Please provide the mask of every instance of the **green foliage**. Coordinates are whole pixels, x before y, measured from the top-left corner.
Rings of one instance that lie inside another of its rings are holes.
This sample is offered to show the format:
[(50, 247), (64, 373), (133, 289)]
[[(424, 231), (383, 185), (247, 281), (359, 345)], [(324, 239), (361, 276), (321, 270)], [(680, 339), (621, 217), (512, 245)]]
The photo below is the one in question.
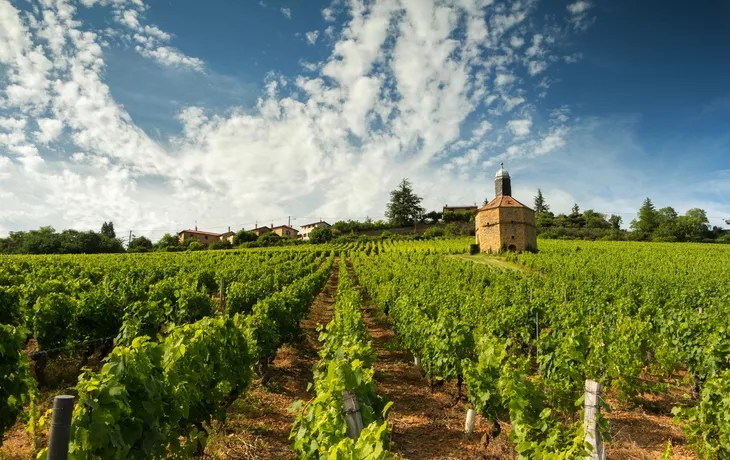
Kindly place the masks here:
[(248, 242), (256, 241), (258, 237), (254, 232), (248, 231), (242, 229), (235, 234), (233, 240), (233, 244), (237, 246), (242, 244)]
[(77, 301), (72, 297), (67, 294), (54, 292), (38, 299), (34, 307), (33, 324), (33, 334), (37, 342), (40, 349), (44, 350), (67, 345), (68, 340), (73, 330), (68, 326), (73, 324), (72, 319), (77, 306)]
[(0, 240), (0, 252), (15, 254), (82, 254), (115, 253), (125, 252), (120, 240), (104, 234), (91, 231), (81, 232), (74, 230), (68, 230), (58, 233), (51, 226), (25, 232), (11, 232), (8, 238)]
[(189, 251), (197, 251), (202, 250), (206, 248), (207, 247), (197, 241), (193, 240), (192, 240), (187, 245), (186, 249)]
[(233, 247), (232, 243), (228, 240), (227, 239), (223, 239), (223, 240), (216, 241), (212, 243), (208, 246), (208, 249), (213, 250), (225, 250), (232, 249)]
[(415, 224), (413, 223), (421, 220), (424, 210), (420, 205), (422, 198), (415, 194), (409, 180), (404, 178), (396, 189), (390, 192), (390, 201), (387, 205), (385, 214), (390, 223), (393, 227), (404, 227)]
[(116, 236), (114, 228), (113, 222), (109, 221), (111, 222), (104, 222), (101, 227), (100, 234), (108, 238), (114, 239)]
[(147, 252), (152, 250), (153, 246), (152, 241), (142, 235), (131, 240), (130, 244), (129, 242), (128, 252)]
[(205, 433), (198, 428), (204, 423), (224, 419), (226, 404), (231, 395), (246, 391), (252, 376), (245, 334), (233, 318), (205, 318), (204, 320), (175, 329), (162, 343), (149, 342), (145, 336), (134, 339), (129, 347), (121, 346), (114, 349), (107, 362), (98, 374), (85, 374), (80, 377), (78, 386), (79, 400), (73, 416), (70, 454), (76, 459), (105, 458), (162, 458), (168, 455), (189, 456), (205, 444)]
[(683, 421), (683, 430), (701, 458), (710, 459), (721, 459), (730, 457), (730, 368), (707, 378), (701, 394), (698, 406), (685, 408), (677, 407), (673, 409), (676, 422)]
[(309, 237), (309, 241), (314, 244), (322, 244), (330, 242), (334, 236), (331, 227), (316, 227), (310, 232)]
[(429, 228), (424, 232), (423, 236), (427, 238), (434, 238), (444, 236), (444, 230), (442, 227), (438, 226), (433, 226)]
[(157, 242), (155, 246), (157, 250), (161, 250), (166, 251), (164, 250), (178, 249), (180, 245), (179, 239), (176, 235), (172, 235), (167, 233)]
[(537, 214), (547, 213), (549, 210), (549, 206), (546, 201), (542, 193), (541, 189), (538, 189), (538, 193), (534, 199), (534, 209)]
[(0, 324), (0, 441), (4, 436), (5, 432), (15, 424), (17, 417), (23, 414), (24, 405), (29, 403), (35, 392), (34, 379), (30, 376), (28, 360), (24, 350), (27, 331), (22, 328), (6, 324)]
[(279, 242), (282, 238), (277, 234), (273, 232), (267, 232), (258, 237), (257, 241), (262, 244), (265, 245), (273, 245)]
[[(301, 400), (293, 407), (298, 412), (290, 434), (294, 450), (303, 458), (360, 459), (387, 459), (392, 458), (387, 451), (389, 427), (385, 421), (390, 404), (375, 393), (372, 364), (375, 359), (375, 350), (371, 348), (369, 335), (362, 321), (360, 294), (353, 286), (344, 261), (340, 260), (339, 281), (332, 320), (320, 335), (321, 343), (320, 360), (314, 367), (314, 386), (317, 396), (302, 409)], [(347, 426), (344, 412), (343, 391), (353, 391), (357, 395), (364, 428), (356, 442), (346, 437)]]

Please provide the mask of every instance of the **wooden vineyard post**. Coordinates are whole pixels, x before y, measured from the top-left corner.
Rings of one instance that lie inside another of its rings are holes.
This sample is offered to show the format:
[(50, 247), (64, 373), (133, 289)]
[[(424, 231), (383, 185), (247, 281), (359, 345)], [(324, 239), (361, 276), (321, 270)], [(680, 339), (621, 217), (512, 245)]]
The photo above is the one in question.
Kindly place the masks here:
[(68, 459), (69, 442), (74, 402), (74, 396), (64, 395), (60, 396), (56, 396), (54, 400), (47, 455), (47, 460), (64, 460)]
[(220, 282), (220, 290), (219, 295), (220, 303), (221, 307), (225, 307), (225, 280), (222, 278)]
[(601, 387), (600, 383), (590, 380), (586, 380), (585, 386), (584, 411), (584, 441), (592, 446), (592, 450), (590, 454), (586, 456), (586, 459), (595, 460), (605, 460), (606, 458), (600, 434), (597, 423), (597, 418), (600, 413), (600, 409)]
[(476, 411), (473, 409), (468, 409), (467, 412), (465, 424), (465, 432), (470, 435), (474, 432), (475, 428), (475, 423)]
[(347, 426), (347, 436), (352, 439), (357, 439), (364, 428), (357, 395), (354, 391), (343, 390), (342, 392), (344, 404), (344, 410)]

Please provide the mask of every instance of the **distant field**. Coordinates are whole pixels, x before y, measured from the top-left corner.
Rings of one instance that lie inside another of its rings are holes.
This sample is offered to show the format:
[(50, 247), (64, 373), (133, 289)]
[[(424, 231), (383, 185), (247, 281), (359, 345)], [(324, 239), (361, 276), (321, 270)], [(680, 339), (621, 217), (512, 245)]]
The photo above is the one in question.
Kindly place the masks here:
[[(35, 449), (24, 427), (34, 428), (40, 446), (46, 443), (48, 424), (38, 423), (56, 393), (77, 395), (71, 444), (77, 458), (160, 458), (172, 453), (185, 457), (283, 458), (329, 456), (335, 451), (353, 458), (452, 458), (464, 455), (491, 458), (584, 457), (582, 410), (585, 380), (599, 381), (604, 390), (601, 429), (610, 458), (659, 458), (670, 451), (674, 458), (728, 458), (730, 446), (730, 245), (539, 240), (539, 253), (467, 256), (470, 238), (421, 241), (388, 241), (234, 251), (78, 256), (0, 256), (0, 413), (1, 457), (31, 458)], [(365, 429), (356, 442), (347, 438), (342, 389), (358, 394)], [(476, 435), (462, 435), (467, 407), (478, 411)], [(297, 399), (310, 400), (293, 413), (286, 410)], [(317, 326), (327, 326), (320, 337)]]

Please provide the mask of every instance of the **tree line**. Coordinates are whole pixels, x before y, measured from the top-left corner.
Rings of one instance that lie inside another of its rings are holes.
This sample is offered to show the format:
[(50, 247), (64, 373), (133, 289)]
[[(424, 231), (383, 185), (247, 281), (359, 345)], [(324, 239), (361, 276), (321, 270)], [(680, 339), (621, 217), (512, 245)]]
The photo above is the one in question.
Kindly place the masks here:
[[(628, 230), (622, 229), (623, 220), (621, 216), (603, 214), (590, 209), (582, 212), (576, 202), (573, 207), (570, 214), (553, 214), (539, 188), (534, 200), (534, 206), (538, 236), (542, 238), (627, 240), (665, 242), (715, 242), (730, 243), (730, 232), (717, 226), (711, 226), (705, 210), (694, 207), (681, 216), (673, 207), (665, 207), (657, 210), (651, 199), (646, 198), (637, 213), (637, 217), (630, 222)], [(725, 222), (730, 224), (730, 218)]]
[[(710, 225), (706, 212), (698, 208), (689, 209), (684, 215), (679, 215), (672, 207), (656, 208), (650, 198), (645, 199), (637, 214), (637, 218), (630, 222), (629, 230), (622, 229), (623, 219), (619, 215), (599, 213), (591, 209), (582, 211), (576, 202), (569, 213), (554, 214), (539, 188), (534, 203), (538, 236), (545, 239), (592, 239), (670, 242), (713, 242), (730, 243), (730, 231)], [(229, 249), (233, 247), (255, 247), (305, 243), (280, 237), (274, 233), (266, 233), (260, 236), (242, 229), (234, 237), (232, 242), (225, 240), (212, 243), (206, 247), (194, 240), (179, 241), (178, 235), (166, 234), (156, 243), (143, 236), (132, 237), (125, 248), (122, 240), (116, 237), (113, 222), (104, 222), (99, 232), (67, 230), (58, 233), (51, 226), (29, 231), (11, 232), (7, 238), (0, 238), (0, 253), (21, 254), (80, 254), (218, 249)], [(423, 198), (415, 193), (412, 183), (405, 177), (390, 194), (390, 199), (386, 206), (386, 220), (373, 221), (370, 217), (361, 222), (356, 220), (338, 221), (329, 228), (318, 227), (310, 233), (310, 242), (316, 244), (331, 242), (359, 232), (411, 227), (419, 223), (433, 226), (423, 235), (427, 237), (474, 235), (473, 227), (467, 230), (463, 223), (474, 222), (473, 212), (460, 213), (432, 211), (427, 213), (421, 205)], [(725, 222), (730, 225), (730, 218)]]

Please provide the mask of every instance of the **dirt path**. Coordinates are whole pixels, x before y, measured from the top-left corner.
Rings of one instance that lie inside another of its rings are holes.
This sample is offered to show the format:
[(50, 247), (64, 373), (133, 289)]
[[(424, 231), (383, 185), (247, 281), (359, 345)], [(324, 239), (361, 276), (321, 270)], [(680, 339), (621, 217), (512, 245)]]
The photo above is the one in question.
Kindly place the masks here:
[[(431, 392), (427, 381), (413, 362), (413, 358), (409, 353), (397, 348), (394, 333), (387, 317), (374, 306), (365, 292), (361, 290), (363, 298), (364, 321), (372, 338), (377, 354), (375, 366), (376, 391), (394, 403), (387, 419), (393, 425), (391, 450), (405, 458), (414, 459), (515, 458), (510, 444), (501, 435), (485, 451), (481, 439), (489, 426), (478, 419), (476, 432), (470, 436), (463, 434), (466, 410), (464, 403), (454, 403), (457, 392), (455, 384), (445, 384)], [(348, 270), (353, 279), (357, 279), (348, 260)]]
[(308, 392), (307, 387), (313, 380), (312, 368), (318, 357), (317, 352), (319, 348), (317, 326), (326, 324), (331, 320), (333, 303), (338, 281), (337, 259), (324, 290), (317, 297), (311, 306), (309, 318), (302, 320), (299, 325), (304, 333), (303, 342), (293, 345), (283, 345), (270, 368), (271, 377), (265, 386), (261, 385), (260, 379), (253, 384), (245, 397), (238, 400), (229, 408), (226, 423), (216, 428), (216, 433), (212, 436), (206, 449), (206, 457), (220, 459), (293, 459), (297, 457), (290, 447), (289, 435), (294, 418), (293, 413), (287, 411), (291, 404), (299, 400), (307, 401), (314, 396), (313, 392)]
[(447, 256), (449, 257), (466, 261), (490, 266), (498, 269), (507, 270), (512, 270), (524, 273), (540, 274), (539, 272), (528, 267), (510, 262), (499, 256), (495, 255), (482, 254), (471, 255), (465, 254), (458, 254)]

